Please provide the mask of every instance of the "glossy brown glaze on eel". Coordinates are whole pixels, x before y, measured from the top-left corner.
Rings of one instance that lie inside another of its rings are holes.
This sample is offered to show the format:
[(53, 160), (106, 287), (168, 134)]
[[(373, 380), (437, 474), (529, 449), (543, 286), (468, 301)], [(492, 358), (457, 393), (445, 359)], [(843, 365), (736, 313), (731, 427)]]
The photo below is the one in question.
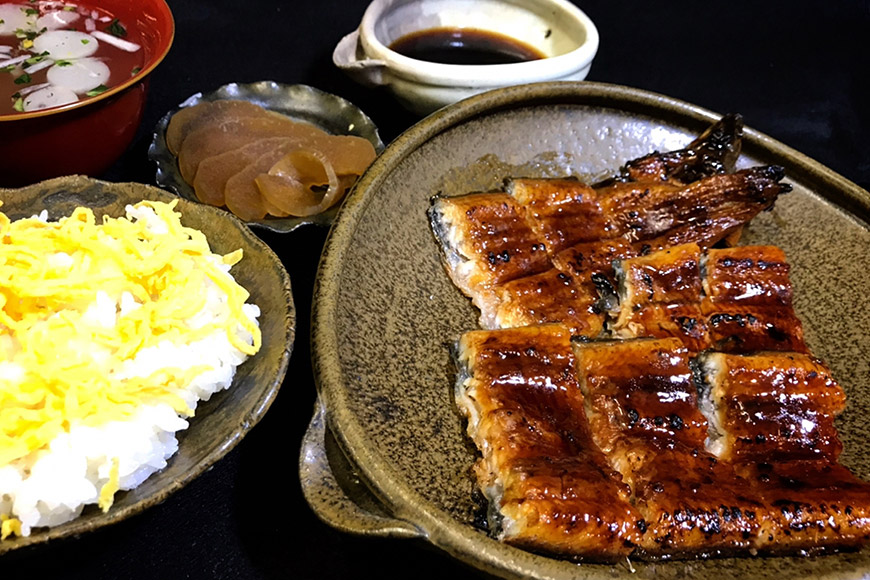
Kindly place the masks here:
[(584, 399), (577, 382), (569, 329), (559, 324), (501, 330), (468, 332), (459, 339), (454, 353), (459, 372), (456, 388), (457, 405), (468, 421), (467, 430), (482, 455), (475, 467), (476, 482), (490, 503), (490, 523), (497, 538), (524, 548), (575, 558), (614, 560), (632, 553), (641, 537), (637, 524), (640, 518), (628, 502), (629, 490), (620, 480), (592, 440), (584, 408)]

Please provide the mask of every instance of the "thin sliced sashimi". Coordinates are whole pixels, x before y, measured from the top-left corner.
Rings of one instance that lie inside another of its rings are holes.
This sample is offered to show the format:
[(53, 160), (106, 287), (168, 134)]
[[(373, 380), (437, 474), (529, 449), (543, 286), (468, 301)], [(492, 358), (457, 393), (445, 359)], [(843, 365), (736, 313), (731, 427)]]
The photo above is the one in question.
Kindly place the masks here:
[(225, 205), (225, 188), (228, 180), (265, 154), (275, 150), (288, 151), (300, 147), (300, 140), (296, 138), (272, 137), (251, 142), (243, 146), (202, 160), (193, 182), (193, 186), (198, 199), (204, 203), (220, 207)]
[[(265, 173), (255, 177), (256, 185), (268, 203), (291, 215), (302, 217), (317, 214), (332, 206), (338, 199), (343, 190), (327, 155), (317, 149), (299, 149), (289, 153), (280, 159)], [(322, 185), (329, 185), (325, 192), (313, 191), (312, 187)]]
[(212, 102), (205, 102), (192, 106), (183, 108), (173, 115), (166, 130), (166, 141), (168, 149), (177, 156), (184, 140), (191, 132), (208, 125), (217, 124), (228, 120), (249, 117), (264, 117), (270, 113), (261, 107), (250, 102), (237, 100), (220, 100)]
[(317, 140), (329, 135), (319, 128), (282, 117), (272, 115), (268, 117), (244, 118), (213, 125), (206, 126), (189, 133), (182, 143), (178, 156), (179, 169), (185, 181), (193, 183), (200, 163), (206, 158), (239, 148), (259, 139), (280, 137)]

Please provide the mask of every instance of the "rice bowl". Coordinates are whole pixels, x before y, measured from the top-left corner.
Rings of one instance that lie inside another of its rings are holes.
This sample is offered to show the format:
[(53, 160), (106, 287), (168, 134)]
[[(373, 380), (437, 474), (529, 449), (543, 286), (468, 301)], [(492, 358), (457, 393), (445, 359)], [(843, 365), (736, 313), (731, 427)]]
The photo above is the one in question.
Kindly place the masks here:
[[(46, 444), (0, 467), (0, 513), (4, 513), (4, 534), (24, 535), (37, 526), (54, 526), (75, 517), (86, 504), (110, 505), (115, 491), (140, 487), (117, 497), (116, 507), (105, 513), (98, 509), (87, 509), (82, 517), (56, 528), (41, 530), (29, 537), (12, 537), (0, 542), (0, 551), (74, 533), (120, 519), (164, 498), (228, 451), (268, 408), (285, 373), (292, 337), (293, 306), (286, 275), (276, 257), (236, 221), (176, 199), (187, 221), (192, 216), (221, 253), (243, 246), (245, 258), (238, 273), (254, 294), (250, 302), (264, 303), (271, 315), (264, 325), (265, 350), (242, 368), (236, 382), (240, 392), (221, 394), (190, 422), (185, 409), (194, 410), (198, 402), (229, 386), (235, 369), (250, 353), (241, 352), (230, 332), (200, 332), (196, 339), (181, 345), (158, 341), (136, 349), (136, 355), (113, 371), (119, 380), (136, 380), (166, 367), (175, 368), (185, 388), (168, 389), (164, 400), (154, 397), (133, 409), (125, 408), (123, 420), (112, 419), (96, 425), (79, 420)], [(47, 198), (54, 217), (69, 213), (72, 202), (90, 198), (98, 213), (118, 214), (130, 189), (144, 190), (153, 198), (174, 199), (156, 189), (134, 184), (106, 184), (83, 178), (64, 178), (25, 189), (53, 193), (36, 197), (36, 208)], [(84, 317), (109, 327), (113, 316), (120, 322), (134, 310), (130, 297), (95, 291), (91, 304), (78, 308)], [(226, 294), (210, 282), (200, 293), (204, 307), (192, 309), (184, 319), (199, 330), (215, 322), (209, 308), (226, 300)], [(31, 204), (15, 195), (9, 200), (10, 215)], [(234, 332), (249, 346), (254, 342), (249, 329), (236, 328)], [(260, 313), (252, 303), (244, 306), (245, 318), (252, 321)], [(175, 434), (190, 424), (193, 428), (181, 434), (181, 454), (166, 462), (180, 448)], [(16, 372), (7, 363), (0, 371), (0, 382)], [(7, 200), (6, 194), (25, 190), (0, 191), (0, 199)], [(63, 473), (64, 485), (52, 486)], [(65, 190), (61, 202), (58, 189)], [(153, 472), (165, 470), (146, 480)]]

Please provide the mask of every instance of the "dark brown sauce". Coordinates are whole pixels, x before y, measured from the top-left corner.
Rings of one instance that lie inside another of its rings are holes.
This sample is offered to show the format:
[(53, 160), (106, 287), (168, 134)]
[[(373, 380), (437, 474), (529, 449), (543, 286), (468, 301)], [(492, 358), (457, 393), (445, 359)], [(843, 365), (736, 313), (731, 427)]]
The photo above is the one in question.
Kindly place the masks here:
[(443, 64), (475, 65), (508, 64), (541, 59), (547, 57), (537, 49), (525, 43), (505, 35), (480, 29), (452, 28), (434, 28), (416, 32), (403, 36), (390, 45), (391, 49), (405, 56), (419, 60)]

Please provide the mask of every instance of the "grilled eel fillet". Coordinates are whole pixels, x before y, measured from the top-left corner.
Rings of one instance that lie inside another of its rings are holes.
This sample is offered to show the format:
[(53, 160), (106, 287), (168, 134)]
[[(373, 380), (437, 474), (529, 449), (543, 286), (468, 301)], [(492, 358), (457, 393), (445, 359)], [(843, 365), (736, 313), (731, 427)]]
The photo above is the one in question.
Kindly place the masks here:
[(474, 469), (478, 485), (491, 506), (489, 522), (497, 538), (519, 547), (569, 557), (611, 560), (629, 555), (640, 541), (639, 516), (628, 502), (629, 490), (592, 440), (584, 409), (584, 398), (577, 385), (569, 330), (559, 324), (490, 331), (469, 331), (459, 339), (454, 354), (459, 372), (454, 394), (460, 411), (468, 418), (468, 434), (482, 454)]
[(594, 187), (600, 187), (617, 182), (640, 181), (668, 181), (685, 184), (716, 174), (731, 172), (741, 151), (743, 128), (742, 116), (733, 113), (724, 116), (717, 122), (712, 125), (683, 149), (664, 153), (655, 152), (628, 162), (619, 171), (618, 175), (604, 182), (597, 183)]
[[(523, 203), (523, 194), (513, 197), (502, 192), (448, 198), (434, 196), (429, 213), (432, 229), (442, 248), (445, 265), (454, 283), (481, 309), (485, 327), (494, 327), (498, 301), (492, 287), (517, 278), (542, 272), (553, 267), (548, 258), (570, 244), (555, 242), (539, 231), (545, 220), (527, 219), (542, 207), (552, 204), (554, 213), (567, 212), (565, 223), (571, 227), (589, 227), (583, 239), (596, 240), (615, 236), (606, 235), (607, 225), (597, 218), (603, 218), (593, 190), (575, 180), (565, 180), (566, 188), (560, 192), (551, 186), (560, 180), (525, 180), (520, 183), (532, 188), (539, 186), (547, 192), (544, 196), (535, 196), (535, 202)], [(613, 184), (641, 180), (657, 187), (670, 179), (675, 187), (703, 177), (731, 170), (740, 150), (742, 135), (742, 118), (738, 115), (728, 115), (712, 126), (685, 149), (662, 154), (654, 153), (627, 163), (609, 183)], [(579, 186), (586, 197), (579, 200), (574, 199), (574, 186)], [(571, 211), (578, 213), (568, 218)]]
[(709, 352), (701, 354), (695, 362), (702, 408), (711, 425), (707, 446), (747, 481), (768, 510), (766, 519), (762, 521), (760, 540), (774, 551), (792, 548), (811, 552), (831, 548), (855, 548), (870, 542), (870, 486), (836, 462), (842, 447), (834, 426), (834, 418), (845, 406), (845, 394), (822, 361), (802, 353), (761, 353), (742, 355)]
[[(498, 538), (520, 547), (576, 559), (609, 560), (627, 555), (652, 559), (753, 553), (780, 554), (857, 547), (870, 540), (870, 487), (835, 462), (839, 444), (821, 445), (812, 435), (784, 436), (787, 428), (811, 422), (826, 438), (836, 441), (831, 419), (842, 407), (842, 392), (822, 364), (796, 352), (747, 356), (715, 354), (705, 361), (691, 362), (686, 348), (675, 338), (571, 343), (570, 331), (560, 324), (467, 333), (460, 338), (454, 354), (460, 371), (456, 385), (456, 402), (468, 419), (468, 433), (482, 454), (473, 471), (491, 507), (490, 521)], [(711, 436), (721, 431), (731, 444), (718, 444), (718, 457), (707, 449)], [(712, 428), (701, 408), (712, 409), (721, 414)], [(698, 395), (694, 381), (703, 373), (709, 386)], [(777, 411), (774, 399), (787, 397), (787, 413)]]
[(628, 162), (619, 169), (617, 176), (591, 186), (574, 179), (508, 179), (505, 189), (525, 207), (530, 217), (529, 224), (548, 245), (549, 251), (553, 255), (577, 243), (616, 237), (611, 230), (610, 216), (598, 206), (601, 191), (608, 191), (622, 197), (641, 194), (648, 189), (657, 191), (666, 196), (689, 184), (711, 176), (732, 172), (741, 149), (743, 123), (740, 115), (730, 114), (711, 126), (684, 149), (663, 153), (656, 152)]
[(636, 555), (663, 557), (739, 551), (754, 547), (759, 523), (745, 515), (745, 511), (761, 512), (762, 504), (751, 497), (749, 486), (704, 449), (708, 423), (699, 410), (687, 351), (678, 338), (580, 343), (575, 345), (580, 386), (587, 401), (593, 437), (612, 465), (632, 488), (634, 506), (642, 516), (644, 533)]
[(614, 261), (620, 307), (609, 312), (612, 319), (608, 324), (611, 334), (618, 338), (657, 337), (679, 337), (692, 354), (707, 349), (737, 353), (760, 351), (785, 351), (808, 352), (803, 336), (802, 325), (793, 308), (789, 266), (782, 250), (774, 246), (748, 246), (709, 250), (703, 254), (697, 244), (684, 244), (643, 256)]
[(842, 448), (834, 426), (834, 417), (845, 408), (845, 393), (822, 362), (806, 354), (769, 352), (746, 355), (706, 352), (697, 357), (697, 365), (700, 373), (705, 413), (710, 421), (710, 439), (707, 445), (721, 459), (743, 463), (778, 463), (789, 460), (812, 460), (837, 461)]
[[(587, 220), (573, 222), (584, 232), (567, 237), (574, 245), (554, 253), (550, 236), (541, 234), (540, 218), (533, 216), (526, 206), (507, 193), (485, 193), (433, 198), (429, 213), (432, 230), (440, 244), (447, 272), (453, 281), (481, 311), (481, 326), (489, 328), (544, 322), (565, 321), (579, 334), (596, 337), (603, 321), (601, 313), (590, 311), (597, 297), (589, 290), (612, 272), (608, 263), (583, 272), (563, 265), (573, 261), (578, 246), (601, 245), (603, 255), (611, 248), (626, 244), (620, 255), (629, 256), (682, 243), (694, 242), (706, 248), (727, 236), (760, 212), (770, 208), (779, 194), (790, 190), (790, 186), (780, 183), (784, 173), (779, 167), (759, 167), (723, 175), (714, 175), (678, 189), (670, 183), (649, 184), (618, 183), (583, 197)], [(569, 283), (555, 271), (533, 282), (540, 286), (567, 285), (575, 298), (569, 305), (576, 318), (566, 317), (566, 308), (550, 312), (548, 303), (524, 303), (530, 292), (507, 284), (526, 277), (544, 273), (555, 268), (572, 279)], [(562, 232), (567, 232), (570, 224), (558, 224)]]

